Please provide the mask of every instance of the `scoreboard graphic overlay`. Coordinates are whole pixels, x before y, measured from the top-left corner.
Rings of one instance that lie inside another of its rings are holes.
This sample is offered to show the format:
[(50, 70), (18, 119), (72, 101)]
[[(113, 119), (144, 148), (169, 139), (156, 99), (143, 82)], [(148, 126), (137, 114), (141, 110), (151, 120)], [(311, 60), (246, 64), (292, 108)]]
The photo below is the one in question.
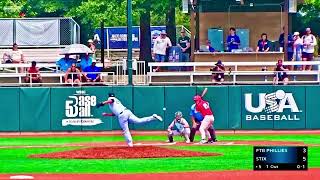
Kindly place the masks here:
[(254, 170), (308, 170), (308, 147), (304, 146), (296, 146), (298, 147), (292, 146), (255, 146), (254, 149)]

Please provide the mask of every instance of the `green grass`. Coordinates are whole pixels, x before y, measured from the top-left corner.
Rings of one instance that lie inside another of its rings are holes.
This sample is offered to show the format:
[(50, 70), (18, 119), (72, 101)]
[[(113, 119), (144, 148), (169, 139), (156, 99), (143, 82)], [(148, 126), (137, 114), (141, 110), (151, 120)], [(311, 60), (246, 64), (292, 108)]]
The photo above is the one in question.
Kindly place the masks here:
[[(13, 137), (7, 138), (0, 138), (0, 146), (20, 146), (43, 145), (61, 145), (73, 143), (80, 143), (111, 142), (115, 142), (124, 141), (124, 138), (121, 136), (77, 136), (73, 137), (69, 136), (67, 137), (27, 137), (11, 138)], [(320, 144), (320, 135), (234, 135), (221, 135), (217, 137), (221, 141), (227, 141), (225, 140), (231, 141), (235, 140), (270, 141), (289, 141), (304, 142), (308, 144)], [(133, 137), (135, 141), (166, 141), (166, 135), (160, 136), (153, 136), (147, 135), (143, 136), (139, 135)], [(198, 140), (200, 139), (195, 139)]]
[[(20, 148), (0, 149), (0, 173), (123, 173), (137, 173), (193, 171), (226, 170), (247, 170), (252, 169), (253, 159), (252, 150), (253, 146), (171, 146), (171, 148), (196, 151), (221, 153), (224, 156), (206, 157), (178, 158), (146, 159), (105, 160), (49, 159), (45, 159), (29, 158), (28, 156), (34, 154), (38, 154), (76, 149), (80, 147), (50, 148)], [(72, 143), (91, 142), (104, 142), (123, 141), (123, 137), (111, 136), (85, 137), (53, 137), (13, 138), (0, 138), (0, 146), (38, 145), (59, 145)], [(280, 141), (298, 141), (310, 144), (320, 144), (320, 135), (225, 135), (219, 136), (219, 140), (260, 140), (267, 141), (271, 140)], [(320, 147), (309, 147), (309, 168), (320, 168)], [(139, 141), (164, 141), (166, 136), (134, 136), (134, 140)]]

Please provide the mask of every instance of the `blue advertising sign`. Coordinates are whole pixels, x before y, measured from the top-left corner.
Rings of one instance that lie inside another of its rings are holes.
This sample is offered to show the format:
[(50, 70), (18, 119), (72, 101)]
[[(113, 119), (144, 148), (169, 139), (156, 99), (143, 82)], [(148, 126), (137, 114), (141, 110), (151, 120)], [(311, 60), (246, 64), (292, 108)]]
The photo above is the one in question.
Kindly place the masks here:
[[(98, 36), (99, 40), (100, 41), (102, 36), (101, 35), (101, 29), (95, 29), (94, 34), (95, 37)], [(104, 48), (107, 49), (107, 42), (106, 31), (106, 27), (104, 30), (105, 37), (104, 42)], [(98, 43), (96, 46), (97, 48), (101, 48), (101, 42), (99, 42)]]
[[(127, 49), (127, 28), (125, 27), (108, 27), (104, 29), (105, 38), (105, 42), (104, 40), (105, 48), (106, 49)], [(132, 28), (133, 32), (132, 36), (133, 44), (133, 48), (139, 48), (140, 46), (140, 27), (137, 26)], [(153, 43), (155, 39), (159, 36), (162, 30), (166, 30), (166, 26), (152, 26), (150, 30), (151, 30), (152, 46), (153, 48)], [(94, 32), (96, 33), (101, 40), (101, 29), (97, 29)], [(100, 44), (98, 44), (97, 48), (100, 48)]]
[[(125, 27), (121, 27), (117, 28), (107, 28), (108, 34), (109, 48), (112, 49), (127, 49), (127, 28)], [(139, 27), (133, 27), (132, 30), (132, 34), (133, 48), (139, 48), (140, 38)]]

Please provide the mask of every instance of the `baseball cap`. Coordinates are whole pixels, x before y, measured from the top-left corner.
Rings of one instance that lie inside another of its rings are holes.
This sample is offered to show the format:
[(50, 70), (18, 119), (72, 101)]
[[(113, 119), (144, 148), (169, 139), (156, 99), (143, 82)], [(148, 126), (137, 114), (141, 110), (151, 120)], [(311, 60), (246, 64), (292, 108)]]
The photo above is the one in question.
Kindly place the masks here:
[(219, 59), (215, 65), (222, 65), (222, 61), (220, 60)]
[(86, 42), (91, 43), (93, 43), (93, 41), (94, 40), (90, 39)]
[(115, 97), (115, 95), (116, 94), (112, 93), (107, 94), (110, 96), (108, 97)]
[(306, 28), (306, 31), (309, 32), (311, 31), (311, 28)]
[(299, 36), (301, 34), (298, 32), (294, 32), (294, 36)]
[(161, 34), (165, 34), (166, 35), (167, 34), (165, 30), (163, 30), (162, 29)]
[(96, 59), (92, 59), (92, 63), (96, 63), (97, 62)]

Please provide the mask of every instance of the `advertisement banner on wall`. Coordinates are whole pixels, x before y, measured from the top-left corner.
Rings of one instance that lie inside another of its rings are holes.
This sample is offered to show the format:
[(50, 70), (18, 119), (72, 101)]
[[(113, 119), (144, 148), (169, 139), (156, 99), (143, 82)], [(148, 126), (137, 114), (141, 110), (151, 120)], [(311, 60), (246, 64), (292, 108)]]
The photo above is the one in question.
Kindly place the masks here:
[(72, 95), (68, 96), (67, 100), (65, 102), (65, 117), (66, 118), (62, 119), (62, 126), (94, 126), (103, 123), (100, 118), (96, 118), (92, 113), (92, 108), (94, 108), (95, 107), (97, 103), (97, 99), (95, 95), (91, 95), (86, 93), (86, 91), (82, 90), (78, 90)]
[(107, 127), (103, 118), (100, 111), (95, 108), (98, 101), (97, 94), (82, 88), (51, 88), (51, 118), (52, 116), (51, 126), (52, 130), (64, 130), (62, 131), (71, 130), (81, 130), (85, 128), (96, 129), (106, 129)]
[[(116, 27), (114, 28), (109, 28), (107, 29), (108, 33), (108, 37), (107, 40), (109, 43), (109, 48), (112, 49), (126, 49), (127, 47), (127, 29), (126, 27), (122, 27), (116, 28)], [(132, 30), (132, 36), (133, 48), (139, 48), (140, 38), (139, 27), (133, 27)]]
[(290, 91), (286, 91), (286, 89), (276, 89), (269, 87), (266, 92), (261, 89), (263, 91), (259, 91), (255, 88), (255, 92), (250, 92), (250, 88), (243, 88), (243, 107), (242, 114), (243, 126), (248, 127), (255, 126), (263, 128), (275, 128), (279, 127), (298, 128), (304, 128), (305, 122), (305, 104), (304, 97), (305, 93), (299, 91), (305, 91), (302, 89), (291, 89)]
[[(105, 49), (127, 49), (127, 28), (125, 27), (108, 27), (104, 29), (104, 33), (105, 37), (104, 44)], [(137, 50), (140, 46), (140, 27), (136, 26), (133, 29), (132, 39), (133, 43), (133, 48), (137, 48)], [(153, 26), (150, 28), (151, 32), (152, 46), (153, 48), (153, 43), (155, 39), (159, 36), (162, 30), (166, 30), (166, 26)], [(101, 30), (97, 28), (94, 32), (95, 36), (97, 36), (101, 41)], [(100, 48), (101, 43), (99, 43), (96, 47)]]

